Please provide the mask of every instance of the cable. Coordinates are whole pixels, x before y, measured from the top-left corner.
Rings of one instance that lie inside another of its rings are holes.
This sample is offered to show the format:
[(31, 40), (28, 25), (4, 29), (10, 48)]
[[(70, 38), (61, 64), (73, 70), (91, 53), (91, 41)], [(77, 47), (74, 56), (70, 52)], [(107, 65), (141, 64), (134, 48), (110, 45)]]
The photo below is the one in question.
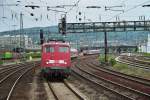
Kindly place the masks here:
[(150, 0), (149, 0), (145, 2), (144, 2), (133, 7), (128, 9), (125, 11), (121, 13), (119, 13), (109, 19), (106, 20), (111, 20), (117, 16), (118, 16), (125, 13), (130, 11), (140, 6), (141, 6), (146, 3), (150, 2)]
[(73, 10), (74, 7), (78, 6), (79, 2), (81, 2), (81, 0), (79, 0), (73, 5), (75, 6), (73, 6), (68, 10), (66, 14), (70, 12), (72, 10)]

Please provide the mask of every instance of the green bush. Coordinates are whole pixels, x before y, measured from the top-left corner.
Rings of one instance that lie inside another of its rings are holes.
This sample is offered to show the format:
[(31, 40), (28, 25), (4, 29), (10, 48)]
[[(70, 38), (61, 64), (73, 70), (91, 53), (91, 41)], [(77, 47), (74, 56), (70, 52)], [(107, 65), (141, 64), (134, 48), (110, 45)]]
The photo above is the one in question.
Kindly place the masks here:
[(111, 58), (110, 57), (109, 62), (111, 65), (112, 66), (113, 66), (117, 63), (115, 59), (116, 58)]
[(134, 51), (136, 52), (140, 51), (139, 50), (138, 46), (137, 49), (136, 47)]
[[(108, 63), (112, 65), (112, 66), (116, 64), (115, 57), (114, 55), (107, 55)], [(100, 63), (103, 63), (101, 64), (105, 63), (105, 55), (100, 55), (99, 58)]]
[(100, 63), (104, 64), (105, 62), (105, 56), (104, 55), (100, 55), (98, 59), (99, 59)]

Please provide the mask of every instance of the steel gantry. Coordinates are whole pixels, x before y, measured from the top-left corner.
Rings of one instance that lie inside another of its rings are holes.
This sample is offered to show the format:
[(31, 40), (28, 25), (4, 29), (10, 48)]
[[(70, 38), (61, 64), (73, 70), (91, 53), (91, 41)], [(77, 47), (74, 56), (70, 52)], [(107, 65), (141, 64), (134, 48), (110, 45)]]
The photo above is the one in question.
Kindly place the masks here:
[[(80, 33), (95, 32), (117, 32), (132, 31), (150, 31), (150, 22), (149, 20), (147, 21), (127, 21), (111, 22), (96, 22), (80, 23), (67, 23), (66, 26), (66, 32), (69, 33)], [(60, 23), (59, 24), (59, 29), (60, 33), (62, 30), (61, 26), (63, 25)]]
[[(107, 63), (107, 50), (108, 52), (107, 45), (107, 32), (118, 32), (133, 31), (150, 31), (150, 22), (148, 19), (147, 21), (145, 20), (143, 21), (125, 21), (109, 22), (96, 22), (80, 23), (66, 23), (66, 33), (85, 33), (92, 32), (90, 33), (95, 32), (104, 32), (104, 36), (105, 50), (105, 60)], [(64, 29), (63, 29), (62, 25), (63, 27), (62, 23), (59, 23), (58, 28), (59, 26), (59, 32), (62, 33)]]

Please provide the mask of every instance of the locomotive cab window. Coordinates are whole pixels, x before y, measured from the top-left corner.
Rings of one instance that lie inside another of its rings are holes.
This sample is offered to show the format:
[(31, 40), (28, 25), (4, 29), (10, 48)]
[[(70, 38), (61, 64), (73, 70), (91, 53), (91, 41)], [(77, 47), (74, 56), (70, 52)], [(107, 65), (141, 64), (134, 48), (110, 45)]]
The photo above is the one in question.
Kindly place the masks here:
[(46, 48), (45, 46), (45, 51), (46, 53), (50, 52), (54, 52), (54, 47), (48, 46)]
[(69, 48), (67, 47), (59, 47), (59, 52), (64, 52), (65, 53), (69, 52)]

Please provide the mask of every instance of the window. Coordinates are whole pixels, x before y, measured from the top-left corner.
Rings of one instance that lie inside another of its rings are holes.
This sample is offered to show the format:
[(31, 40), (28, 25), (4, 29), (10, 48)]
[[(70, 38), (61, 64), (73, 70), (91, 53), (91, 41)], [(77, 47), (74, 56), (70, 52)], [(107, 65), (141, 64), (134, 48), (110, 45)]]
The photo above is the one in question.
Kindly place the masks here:
[(69, 50), (69, 48), (67, 47), (59, 47), (59, 52), (68, 52)]
[(51, 47), (49, 46), (45, 48), (46, 53), (50, 52), (54, 52), (54, 47)]

